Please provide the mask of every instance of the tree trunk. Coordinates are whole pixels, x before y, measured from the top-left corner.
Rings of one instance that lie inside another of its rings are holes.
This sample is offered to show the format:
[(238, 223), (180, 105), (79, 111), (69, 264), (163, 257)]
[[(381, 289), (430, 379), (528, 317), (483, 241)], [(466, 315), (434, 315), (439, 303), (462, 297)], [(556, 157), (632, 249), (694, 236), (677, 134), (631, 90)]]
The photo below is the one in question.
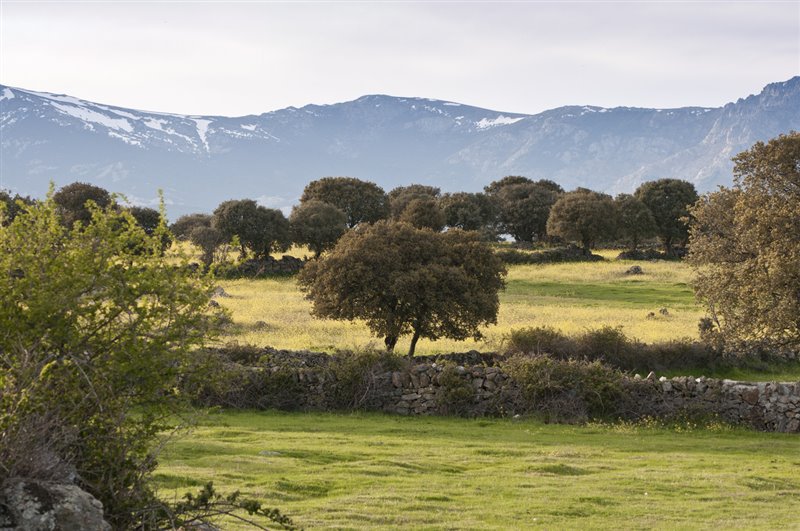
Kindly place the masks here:
[(665, 253), (667, 257), (671, 257), (674, 255), (672, 247), (672, 238), (665, 238), (663, 241), (665, 249)]
[(384, 340), (387, 352), (393, 352), (394, 349), (398, 340), (398, 336), (388, 335), (387, 335)]
[(408, 356), (409, 358), (413, 358), (415, 350), (416, 345), (420, 335), (419, 331), (415, 329), (410, 345)]

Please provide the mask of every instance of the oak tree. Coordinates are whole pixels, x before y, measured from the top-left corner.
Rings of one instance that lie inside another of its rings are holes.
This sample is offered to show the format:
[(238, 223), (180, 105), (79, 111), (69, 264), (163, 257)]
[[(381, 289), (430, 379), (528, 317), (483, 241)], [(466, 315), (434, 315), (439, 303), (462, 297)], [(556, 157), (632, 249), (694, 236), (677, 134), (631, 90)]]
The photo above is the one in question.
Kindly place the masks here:
[(374, 183), (350, 177), (326, 177), (321, 179), (313, 181), (306, 186), (301, 197), (300, 201), (318, 200), (334, 205), (346, 214), (348, 228), (352, 228), (361, 223), (371, 223), (387, 217), (389, 213), (389, 207), (388, 198), (384, 190)]
[(583, 189), (579, 189), (562, 195), (553, 206), (547, 221), (547, 234), (558, 236), (566, 240), (579, 242), (586, 254), (590, 253), (590, 249), (602, 238), (612, 238), (617, 228), (617, 212), (612, 198), (605, 194)]
[(676, 179), (661, 179), (644, 183), (635, 191), (635, 197), (640, 200), (651, 210), (656, 226), (656, 232), (661, 241), (668, 256), (674, 256), (673, 246), (676, 242), (684, 246), (688, 238), (688, 225), (689, 207), (697, 201), (698, 195), (693, 184), (687, 181)]
[(618, 228), (618, 236), (622, 238), (628, 242), (630, 250), (635, 251), (642, 240), (655, 236), (656, 232), (656, 228), (655, 221), (651, 212), (645, 204), (634, 196), (630, 194), (619, 194), (614, 201), (617, 209), (619, 225)]
[(392, 351), (402, 335), (412, 333), (408, 356), (413, 356), (419, 338), (437, 339), (444, 336), (458, 340), (481, 337), (480, 326), (495, 323), (499, 305), (498, 293), (504, 286), (505, 267), (478, 234), (457, 230), (440, 233), (414, 227), (406, 223), (382, 221), (345, 233), (333, 250), (318, 260), (309, 262), (298, 275), (299, 284), (313, 304), (312, 314), (320, 317), (354, 321), (363, 319), (373, 333), (384, 338), (387, 350)]
[(734, 158), (734, 185), (703, 196), (691, 210), (693, 221), (691, 227), (688, 260), (698, 272), (694, 284), (696, 294), (708, 307), (720, 338), (733, 345), (753, 343), (780, 350), (798, 351), (800, 347), (800, 133), (793, 132), (773, 139), (766, 143), (759, 142)]
[(313, 251), (316, 257), (320, 256), (322, 252), (334, 246), (347, 229), (345, 213), (331, 204), (315, 200), (309, 200), (294, 207), (289, 218), (291, 238), (294, 243), (306, 245)]

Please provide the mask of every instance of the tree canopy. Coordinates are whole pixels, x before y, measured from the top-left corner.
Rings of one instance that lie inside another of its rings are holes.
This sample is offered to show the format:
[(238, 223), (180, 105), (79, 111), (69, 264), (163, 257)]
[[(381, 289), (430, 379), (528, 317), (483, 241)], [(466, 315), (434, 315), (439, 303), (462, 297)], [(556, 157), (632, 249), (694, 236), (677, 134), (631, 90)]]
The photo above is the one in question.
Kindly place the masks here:
[(733, 343), (753, 343), (779, 349), (800, 349), (800, 134), (793, 132), (756, 145), (734, 157), (734, 186), (703, 196), (691, 210), (693, 221), (691, 226), (688, 261), (698, 270), (694, 285), (697, 297), (707, 305), (722, 340)]
[(5, 224), (5, 225), (10, 224), (19, 213), (27, 206), (34, 204), (34, 200), (27, 196), (24, 197), (16, 194), (12, 197), (8, 191), (0, 189), (0, 204), (2, 204), (4, 209), (3, 217), (0, 221), (0, 225)]
[(532, 180), (523, 176), (516, 176), (510, 175), (496, 181), (491, 182), (490, 184), (484, 187), (484, 191), (487, 195), (492, 196), (496, 195), (504, 187), (512, 185), (527, 184), (533, 184)]
[(250, 249), (258, 259), (268, 256), (272, 251), (279, 252), (287, 250), (291, 244), (288, 221), (280, 210), (267, 208), (259, 205), (253, 200), (244, 199), (242, 200), (231, 200), (221, 203), (213, 213), (212, 226), (219, 231), (226, 239), (230, 240), (235, 236), (239, 238), (242, 256), (246, 255), (246, 249)]
[(427, 228), (437, 232), (443, 229), (446, 221), (445, 216), (435, 198), (422, 196), (414, 199), (407, 203), (405, 208), (399, 216), (399, 220), (410, 224), (417, 228)]
[(91, 201), (98, 206), (103, 207), (110, 205), (113, 201), (110, 193), (105, 189), (88, 183), (78, 182), (74, 182), (59, 189), (52, 197), (53, 201), (57, 205), (59, 214), (65, 226), (72, 227), (74, 223), (79, 222), (87, 225), (91, 220), (92, 215), (91, 211), (87, 205), (87, 201)]
[(396, 187), (388, 193), (388, 198), (391, 217), (398, 220), (410, 202), (416, 199), (431, 199), (436, 200), (440, 195), (440, 188), (431, 186), (418, 184), (410, 184), (412, 185)]
[(313, 200), (308, 200), (294, 207), (289, 219), (291, 235), (293, 242), (306, 245), (319, 257), (323, 251), (331, 249), (347, 229), (345, 214), (335, 206), (321, 201)]
[(480, 338), (480, 326), (495, 323), (499, 304), (498, 292), (504, 287), (505, 267), (477, 234), (454, 229), (443, 233), (415, 228), (407, 223), (382, 221), (345, 234), (330, 253), (306, 265), (299, 275), (298, 282), (313, 304), (313, 312), (315, 316), (345, 320), (364, 320), (372, 332), (382, 337), (388, 350), (393, 350), (399, 338), (405, 334), (412, 333), (409, 355), (413, 356), (418, 338), (436, 339), (444, 336), (455, 339)]
[(661, 179), (656, 181), (644, 182), (635, 192), (635, 197), (640, 200), (648, 207), (652, 214), (656, 225), (656, 232), (663, 244), (668, 257), (674, 254), (673, 246), (676, 242), (684, 244), (688, 238), (688, 228), (687, 219), (689, 215), (689, 207), (697, 201), (698, 195), (693, 184), (687, 181), (676, 179)]
[(562, 195), (553, 206), (547, 224), (547, 230), (549, 234), (561, 237), (566, 240), (579, 242), (587, 254), (600, 238), (613, 238), (617, 227), (617, 212), (612, 198), (608, 195), (586, 190), (578, 190)]
[(210, 214), (198, 213), (194, 213), (181, 216), (170, 226), (170, 230), (177, 240), (185, 240), (189, 239), (191, 233), (197, 226), (210, 227), (212, 222), (212, 217)]
[(300, 202), (316, 200), (332, 204), (345, 213), (348, 228), (352, 228), (361, 223), (371, 223), (387, 217), (389, 213), (389, 205), (388, 198), (384, 190), (374, 183), (350, 177), (326, 177), (321, 179), (313, 181), (306, 186), (301, 197)]
[(473, 231), (494, 232), (495, 219), (497, 211), (495, 205), (487, 195), (482, 193), (473, 193), (460, 192), (444, 195), (440, 200), (440, 206), (445, 216), (446, 225), (452, 228), (459, 228), (463, 230)]
[(495, 201), (499, 212), (498, 217), (501, 232), (509, 234), (521, 242), (531, 242), (535, 239), (544, 239), (547, 231), (547, 221), (552, 207), (559, 195), (550, 188), (531, 182), (523, 184), (511, 184), (501, 187), (495, 195)]
[(634, 196), (629, 194), (619, 194), (615, 199), (615, 204), (617, 209), (619, 222), (618, 231), (619, 237), (624, 238), (628, 242), (630, 250), (635, 251), (642, 240), (656, 235), (656, 228), (655, 221), (651, 212), (645, 204)]

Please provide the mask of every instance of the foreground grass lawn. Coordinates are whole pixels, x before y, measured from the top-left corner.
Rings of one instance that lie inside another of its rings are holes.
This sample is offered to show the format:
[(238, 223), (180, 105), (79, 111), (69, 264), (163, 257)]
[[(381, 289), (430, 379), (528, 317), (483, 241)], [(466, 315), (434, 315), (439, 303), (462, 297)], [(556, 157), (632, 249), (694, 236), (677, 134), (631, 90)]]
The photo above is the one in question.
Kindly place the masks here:
[(208, 414), (190, 436), (171, 442), (162, 453), (156, 478), (164, 495), (180, 494), (210, 480), (222, 491), (237, 490), (266, 499), (306, 528), (395, 529), (400, 527), (434, 529), (727, 529), (799, 529), (800, 483), (800, 436), (785, 434), (767, 434), (735, 430), (672, 430), (624, 426), (562, 426), (504, 419), (476, 420), (386, 416), (374, 414), (293, 414), (270, 412), (226, 412)]
[[(421, 340), (417, 348), (418, 354), (433, 354), (474, 349), (483, 351), (498, 350), (511, 330), (528, 326), (551, 326), (568, 333), (578, 333), (605, 325), (621, 326), (627, 335), (649, 342), (697, 336), (697, 322), (705, 313), (696, 303), (690, 286), (691, 270), (681, 262), (640, 262), (644, 275), (631, 276), (623, 274), (634, 262), (610, 260), (598, 263), (573, 263), (523, 266), (509, 266), (506, 291), (502, 293), (498, 324), (484, 329), (485, 341)], [(220, 285), (232, 296), (218, 301), (231, 310), (235, 325), (226, 339), (258, 345), (289, 349), (306, 349), (331, 352), (337, 349), (351, 349), (383, 345), (379, 339), (372, 337), (364, 324), (315, 319), (310, 316), (311, 303), (304, 299), (293, 278), (220, 281)], [(409, 338), (405, 336), (397, 346), (398, 352), (407, 351)], [(667, 316), (658, 312), (663, 308), (667, 309)]]

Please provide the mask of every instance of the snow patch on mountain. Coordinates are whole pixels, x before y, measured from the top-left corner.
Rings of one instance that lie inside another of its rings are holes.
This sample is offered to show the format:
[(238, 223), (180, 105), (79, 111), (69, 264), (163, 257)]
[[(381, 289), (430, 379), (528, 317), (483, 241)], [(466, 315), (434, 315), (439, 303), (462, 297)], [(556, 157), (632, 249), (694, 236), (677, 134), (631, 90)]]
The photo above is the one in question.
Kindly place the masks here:
[(68, 105), (52, 102), (51, 105), (58, 110), (63, 113), (87, 122), (93, 122), (115, 130), (122, 130), (129, 133), (133, 131), (133, 128), (126, 118), (112, 118), (92, 110), (86, 108), (82, 106)]
[(509, 125), (516, 123), (524, 119), (525, 117), (512, 118), (502, 115), (500, 115), (494, 119), (484, 118), (477, 122), (475, 124), (478, 129), (483, 130), (498, 126)]
[(8, 99), (13, 99), (15, 96), (13, 92), (8, 88), (4, 88), (2, 96), (0, 96), (0, 101)]
[(212, 120), (196, 118), (192, 118), (196, 125), (198, 135), (204, 146), (207, 152), (209, 149), (209, 145), (207, 139), (207, 135), (209, 128), (209, 126), (212, 122)]

